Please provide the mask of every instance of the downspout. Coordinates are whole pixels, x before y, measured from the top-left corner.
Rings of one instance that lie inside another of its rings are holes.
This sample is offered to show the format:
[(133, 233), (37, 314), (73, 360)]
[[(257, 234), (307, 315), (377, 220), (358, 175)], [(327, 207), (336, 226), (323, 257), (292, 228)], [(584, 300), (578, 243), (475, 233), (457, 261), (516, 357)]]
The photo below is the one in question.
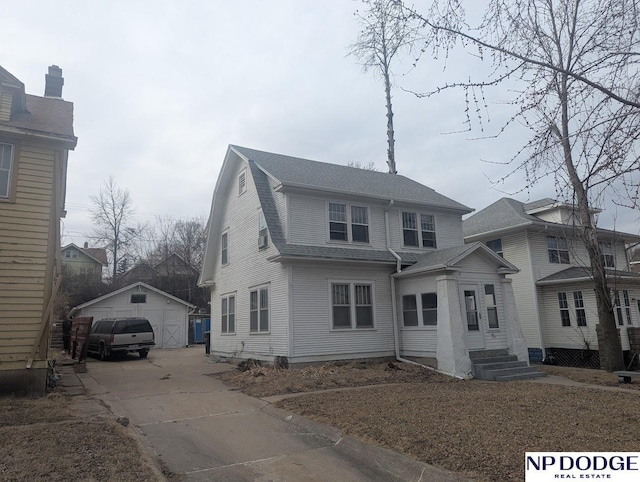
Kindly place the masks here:
[[(395, 357), (397, 361), (409, 364), (416, 365), (429, 370), (449, 376), (452, 376), (433, 367), (415, 362), (400, 356), (397, 310), (396, 295), (396, 279), (393, 274), (402, 272), (401, 265), (401, 257), (391, 248), (389, 224), (389, 210), (394, 203), (391, 199), (384, 212), (387, 250), (393, 255), (396, 260), (396, 272), (390, 275), (391, 293), (392, 315)], [(457, 378), (464, 378), (462, 377), (453, 375)]]

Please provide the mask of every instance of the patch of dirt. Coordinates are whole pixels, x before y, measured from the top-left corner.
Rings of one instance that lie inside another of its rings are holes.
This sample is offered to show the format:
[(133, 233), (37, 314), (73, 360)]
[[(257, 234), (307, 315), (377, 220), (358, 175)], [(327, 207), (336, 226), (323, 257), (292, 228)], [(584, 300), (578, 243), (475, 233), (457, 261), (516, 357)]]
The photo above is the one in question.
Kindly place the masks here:
[(606, 386), (613, 386), (628, 389), (640, 390), (640, 379), (632, 379), (632, 383), (628, 384), (623, 384), (618, 381), (618, 377), (612, 373), (603, 370), (545, 365), (539, 365), (539, 369), (551, 375), (556, 375), (565, 377), (577, 382)]
[[(547, 384), (529, 381), (504, 383), (456, 380), (412, 365), (398, 364), (399, 370), (385, 370), (386, 364), (369, 363), (356, 368), (357, 364), (347, 363), (286, 370), (253, 366), (243, 373), (236, 370), (222, 374), (222, 379), (249, 394), (263, 396), (342, 387), (361, 387), (350, 390), (316, 393), (286, 399), (276, 403), (278, 407), (340, 428), (345, 434), (407, 454), (415, 459), (483, 481), (524, 481), (524, 452), (541, 451), (624, 451), (637, 445), (637, 428), (640, 424), (640, 397), (633, 394)], [(596, 370), (586, 370), (578, 381), (595, 384), (609, 382), (612, 375)], [(361, 385), (394, 384), (369, 387)]]
[(337, 388), (396, 383), (409, 383), (430, 381), (434, 383), (448, 383), (454, 379), (444, 376), (416, 365), (380, 362), (361, 361), (351, 362), (334, 362), (321, 365), (316, 365), (298, 369), (285, 369), (249, 364), (242, 365), (244, 372), (237, 369), (213, 375), (249, 395), (257, 397), (323, 390)]
[(150, 466), (138, 443), (131, 435), (129, 431), (111, 419), (95, 418), (89, 419), (74, 414), (70, 398), (57, 394), (35, 399), (15, 398), (0, 398), (0, 481), (68, 481), (72, 480), (103, 481), (159, 480)]

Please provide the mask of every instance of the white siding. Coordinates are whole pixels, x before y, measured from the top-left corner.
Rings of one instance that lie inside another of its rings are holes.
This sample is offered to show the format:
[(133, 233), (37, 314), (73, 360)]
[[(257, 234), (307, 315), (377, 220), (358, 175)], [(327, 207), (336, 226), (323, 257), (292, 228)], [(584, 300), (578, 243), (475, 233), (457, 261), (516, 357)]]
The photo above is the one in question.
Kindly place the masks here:
[[(220, 266), (220, 252), (215, 253), (215, 284), (211, 293), (211, 321), (212, 349), (214, 353), (250, 358), (272, 359), (276, 356), (288, 356), (288, 314), (286, 269), (279, 263), (268, 262), (267, 258), (277, 254), (270, 237), (267, 249), (258, 249), (258, 216), (260, 205), (255, 185), (247, 168), (246, 192), (238, 196), (237, 176), (247, 165), (243, 162), (238, 165), (235, 173), (230, 178), (235, 181), (230, 183), (220, 200), (220, 205), (215, 209), (222, 209), (223, 217), (220, 228), (228, 231), (228, 249), (229, 263), (225, 266)], [(269, 303), (270, 331), (266, 333), (249, 333), (249, 295), (250, 289), (266, 284), (269, 289)], [(230, 293), (236, 293), (235, 334), (221, 334), (221, 297)]]
[[(373, 269), (359, 266), (345, 267), (327, 267), (309, 264), (292, 267), (292, 280), (293, 338), (294, 352), (291, 358), (294, 362), (330, 357), (334, 358), (380, 356), (391, 356), (394, 352), (393, 329), (391, 307), (389, 270)], [(374, 310), (375, 324), (374, 329), (332, 330), (330, 287), (330, 281), (359, 282), (373, 282), (375, 286), (374, 297), (375, 306)]]

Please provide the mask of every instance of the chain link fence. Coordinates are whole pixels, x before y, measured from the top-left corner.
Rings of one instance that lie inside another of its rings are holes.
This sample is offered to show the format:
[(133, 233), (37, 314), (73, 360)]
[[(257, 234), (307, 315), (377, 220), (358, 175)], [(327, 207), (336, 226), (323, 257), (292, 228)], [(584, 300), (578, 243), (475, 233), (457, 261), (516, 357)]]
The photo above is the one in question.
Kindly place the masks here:
[(548, 348), (546, 351), (545, 363), (553, 365), (583, 368), (600, 369), (601, 367), (599, 352), (596, 350), (576, 349), (555, 348)]

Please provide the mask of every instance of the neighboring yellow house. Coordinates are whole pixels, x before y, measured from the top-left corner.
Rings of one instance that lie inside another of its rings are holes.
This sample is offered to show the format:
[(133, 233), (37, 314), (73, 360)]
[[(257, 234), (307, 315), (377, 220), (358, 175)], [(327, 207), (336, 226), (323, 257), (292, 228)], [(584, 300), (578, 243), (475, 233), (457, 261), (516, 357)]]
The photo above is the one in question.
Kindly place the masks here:
[(50, 67), (46, 77), (45, 97), (26, 94), (24, 84), (0, 66), (0, 394), (32, 395), (45, 393), (49, 363), (49, 338), (53, 301), (60, 282), (61, 263), (60, 220), (66, 214), (64, 209), (68, 153), (75, 148), (77, 141), (73, 131), (73, 104), (61, 99), (63, 82), (62, 70), (55, 65)]

